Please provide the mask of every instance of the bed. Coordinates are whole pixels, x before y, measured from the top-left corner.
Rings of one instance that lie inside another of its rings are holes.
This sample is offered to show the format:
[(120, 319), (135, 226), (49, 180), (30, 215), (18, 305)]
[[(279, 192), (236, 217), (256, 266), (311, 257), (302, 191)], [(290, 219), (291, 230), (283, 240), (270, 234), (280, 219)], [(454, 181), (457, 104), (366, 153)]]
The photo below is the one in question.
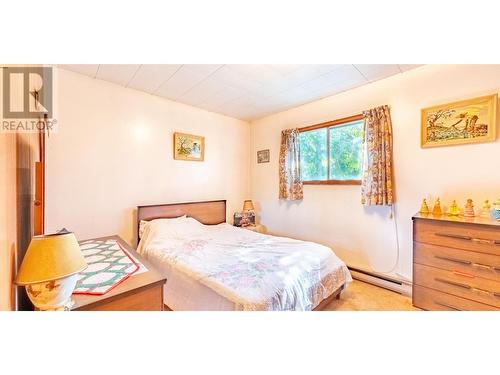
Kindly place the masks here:
[(262, 234), (235, 227), (226, 223), (226, 200), (139, 206), (137, 213), (138, 252), (165, 274), (167, 281), (164, 291), (164, 303), (167, 310), (192, 311), (279, 310), (322, 310), (334, 299), (340, 297), (340, 293), (352, 279), (347, 267), (329, 248), (315, 243)]

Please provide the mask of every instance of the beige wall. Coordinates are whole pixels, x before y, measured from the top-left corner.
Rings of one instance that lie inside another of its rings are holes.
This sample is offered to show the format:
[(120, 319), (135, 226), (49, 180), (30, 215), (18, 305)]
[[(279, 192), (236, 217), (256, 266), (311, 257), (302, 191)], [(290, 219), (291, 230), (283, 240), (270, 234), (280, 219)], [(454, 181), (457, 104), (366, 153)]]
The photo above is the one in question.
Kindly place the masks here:
[(0, 310), (10, 310), (14, 309), (14, 294), (12, 283), (14, 269), (16, 242), (16, 192), (15, 147), (15, 134), (5, 134), (0, 134)]
[[(498, 171), (500, 152), (500, 142), (482, 144), (424, 149), (420, 149), (420, 109), (432, 105), (488, 94), (497, 93), (500, 89), (500, 65), (468, 66), (449, 65), (445, 66), (424, 66), (393, 77), (261, 119), (252, 123), (252, 150), (251, 154), (252, 176), (251, 190), (252, 196), (259, 208), (262, 223), (272, 232), (298, 238), (312, 240), (331, 246), (341, 258), (350, 265), (364, 269), (411, 278), (412, 246), (411, 216), (418, 211), (422, 197), (440, 197), (444, 203), (456, 198), (461, 206), (467, 197), (473, 198), (478, 209), (485, 198), (492, 200), (500, 197), (500, 175)], [(278, 159), (281, 129), (310, 125), (359, 113), (363, 110), (383, 104), (390, 104), (393, 122), (395, 179), (397, 204), (396, 209), (396, 222), (390, 218), (390, 210), (386, 208), (363, 208), (360, 203), (360, 186), (304, 186), (304, 200), (299, 203), (287, 203), (278, 201)], [(256, 150), (271, 149), (271, 162), (267, 164), (256, 164)], [(398, 263), (395, 230), (397, 224), (401, 251)]]
[[(133, 243), (135, 226), (134, 211), (136, 205), (208, 199), (228, 199), (228, 216), (241, 208), (242, 200), (251, 194), (256, 203), (262, 223), (273, 233), (320, 242), (330, 246), (351, 266), (411, 278), (411, 216), (418, 210), (421, 198), (441, 196), (443, 203), (455, 198), (462, 204), (467, 197), (475, 199), (477, 208), (485, 198), (495, 199), (499, 196), (500, 176), (494, 169), (500, 152), (499, 142), (484, 144), (437, 148), (424, 150), (420, 148), (420, 109), (435, 104), (498, 92), (500, 85), (500, 66), (426, 66), (365, 86), (256, 121), (249, 127), (247, 123), (62, 70), (58, 71), (56, 116), (60, 125), (59, 132), (50, 136), (47, 146), (47, 232), (65, 227), (74, 230), (80, 239), (117, 233)], [(390, 104), (394, 123), (396, 192), (398, 201), (395, 220), (390, 219), (390, 210), (386, 208), (363, 208), (359, 202), (359, 186), (305, 186), (305, 200), (299, 203), (284, 203), (277, 200), (279, 139), (281, 129), (317, 123), (358, 113), (362, 110), (384, 104)], [(175, 130), (206, 136), (206, 161), (202, 163), (174, 161), (172, 157), (172, 135)], [(271, 163), (256, 164), (256, 150), (271, 149)], [(398, 229), (401, 250), (398, 262), (397, 248), (396, 225)], [(251, 128), (251, 145), (247, 144)]]
[[(239, 210), (249, 193), (249, 144), (250, 128), (248, 123), (167, 100), (151, 95), (63, 70), (58, 70), (57, 83), (57, 106), (56, 117), (59, 123), (59, 132), (51, 134), (47, 142), (46, 231), (53, 232), (63, 227), (75, 231), (78, 238), (82, 239), (91, 237), (118, 234), (132, 244), (135, 234), (135, 218), (134, 211), (137, 205), (220, 199), (228, 199), (228, 217), (232, 216), (233, 210)], [(172, 138), (175, 131), (190, 133), (205, 136), (205, 162), (193, 162), (173, 160)]]

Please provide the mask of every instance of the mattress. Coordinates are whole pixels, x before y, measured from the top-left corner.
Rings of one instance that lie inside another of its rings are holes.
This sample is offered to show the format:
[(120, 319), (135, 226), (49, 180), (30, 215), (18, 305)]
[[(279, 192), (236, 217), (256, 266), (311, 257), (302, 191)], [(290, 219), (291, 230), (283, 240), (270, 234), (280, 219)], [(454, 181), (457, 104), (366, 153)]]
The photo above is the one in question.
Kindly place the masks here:
[(292, 310), (312, 310), (322, 301), (343, 285), (349, 283), (352, 279), (346, 266), (329, 248), (315, 243), (268, 235), (240, 229), (227, 224), (208, 226), (198, 223), (188, 225), (189, 229), (184, 230), (182, 221), (177, 221), (175, 230), (171, 229), (172, 222), (150, 222), (137, 250), (167, 277), (167, 282), (164, 288), (164, 303), (174, 311)]

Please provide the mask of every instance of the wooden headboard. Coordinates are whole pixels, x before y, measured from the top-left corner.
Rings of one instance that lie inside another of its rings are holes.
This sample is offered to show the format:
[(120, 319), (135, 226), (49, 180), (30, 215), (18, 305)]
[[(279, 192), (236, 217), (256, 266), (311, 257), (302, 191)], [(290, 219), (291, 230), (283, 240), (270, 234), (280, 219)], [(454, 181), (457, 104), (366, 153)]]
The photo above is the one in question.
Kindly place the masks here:
[[(148, 221), (161, 218), (173, 218), (185, 215), (193, 218), (206, 225), (213, 225), (226, 222), (226, 200), (215, 200), (213, 201), (195, 202), (177, 203), (157, 205), (138, 206), (137, 211), (137, 227), (139, 230), (140, 221), (143, 220)], [(138, 239), (140, 240), (139, 234)]]

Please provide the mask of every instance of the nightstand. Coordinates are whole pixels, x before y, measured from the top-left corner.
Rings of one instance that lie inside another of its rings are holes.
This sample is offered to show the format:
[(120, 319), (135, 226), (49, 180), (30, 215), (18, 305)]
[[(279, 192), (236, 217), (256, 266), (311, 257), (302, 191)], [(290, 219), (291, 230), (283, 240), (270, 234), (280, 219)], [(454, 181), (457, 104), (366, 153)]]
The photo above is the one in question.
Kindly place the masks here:
[(74, 303), (70, 310), (105, 311), (159, 311), (163, 310), (163, 287), (167, 279), (156, 271), (152, 265), (143, 258), (120, 237), (116, 235), (114, 236), (96, 238), (96, 240), (116, 240), (132, 257), (136, 259), (146, 267), (147, 271), (132, 275), (127, 279), (103, 295), (73, 295), (72, 299)]
[(240, 228), (244, 229), (260, 233), (265, 234), (267, 233), (266, 229), (263, 225), (258, 224), (254, 225)]

